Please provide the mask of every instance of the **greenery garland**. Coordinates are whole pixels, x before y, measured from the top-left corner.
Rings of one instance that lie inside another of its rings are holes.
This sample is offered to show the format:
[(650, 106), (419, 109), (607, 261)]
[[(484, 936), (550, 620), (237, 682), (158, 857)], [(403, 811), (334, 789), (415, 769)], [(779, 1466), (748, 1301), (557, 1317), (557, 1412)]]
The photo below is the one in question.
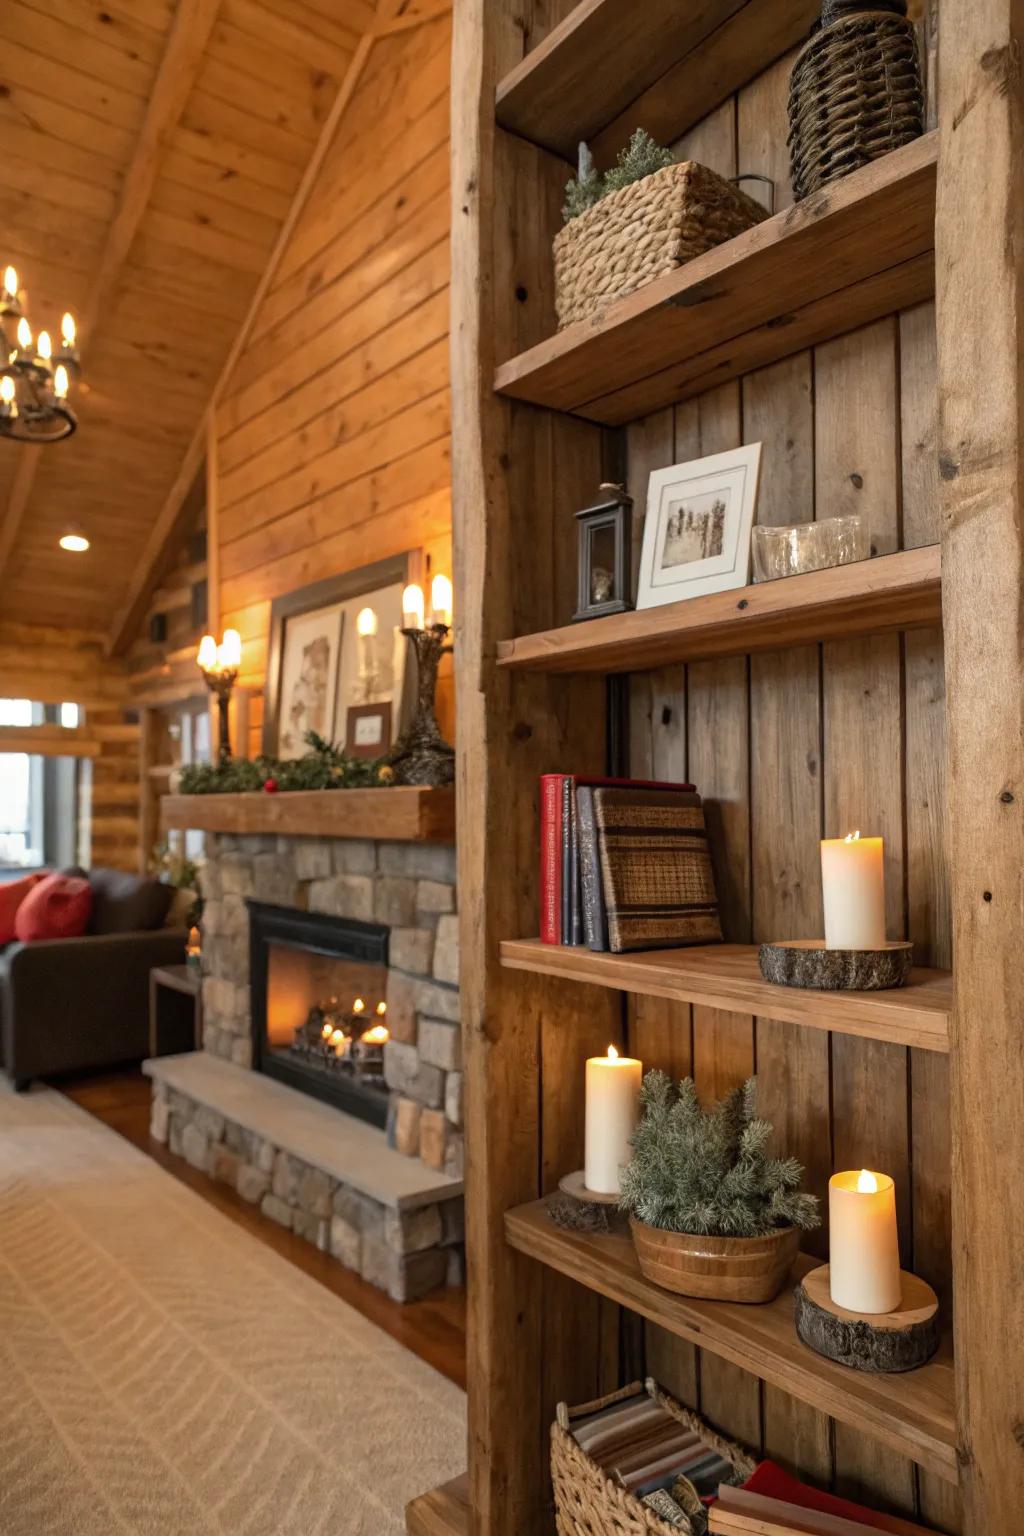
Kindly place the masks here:
[(224, 764), (190, 764), (181, 770), (180, 793), (191, 795), (255, 792), (279, 792), (388, 786), (393, 782), (393, 771), (383, 759), (367, 760), (349, 757), (341, 747), (310, 731), (304, 738), (311, 750), (298, 759), (287, 760), (261, 755), (253, 759), (235, 758)]

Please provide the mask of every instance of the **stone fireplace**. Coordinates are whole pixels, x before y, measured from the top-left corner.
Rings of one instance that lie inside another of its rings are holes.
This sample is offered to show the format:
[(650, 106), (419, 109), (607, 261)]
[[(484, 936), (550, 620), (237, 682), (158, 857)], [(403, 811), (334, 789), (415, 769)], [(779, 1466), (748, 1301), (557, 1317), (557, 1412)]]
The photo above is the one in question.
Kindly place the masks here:
[(153, 1134), (198, 1168), (226, 1181), (263, 1211), (403, 1301), (462, 1278), (462, 1087), (454, 846), (445, 844), (271, 834), (208, 833), (202, 884), (204, 1050), (190, 1056), (157, 1058), (145, 1068), (154, 1081)]

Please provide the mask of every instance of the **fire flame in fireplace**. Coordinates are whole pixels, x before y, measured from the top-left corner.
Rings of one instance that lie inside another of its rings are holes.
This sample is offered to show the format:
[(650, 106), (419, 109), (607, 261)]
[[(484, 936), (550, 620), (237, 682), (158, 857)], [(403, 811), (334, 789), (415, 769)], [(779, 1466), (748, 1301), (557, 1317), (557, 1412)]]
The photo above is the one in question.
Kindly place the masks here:
[(365, 1010), (365, 1002), (360, 996), (354, 999), (352, 1006), (352, 1013), (355, 1015), (361, 1015)]
[(382, 1000), (377, 1005), (375, 1010), (377, 1015), (382, 1018), (387, 1014), (387, 1002)]
[(365, 1031), (360, 1038), (362, 1044), (379, 1045), (385, 1044), (389, 1039), (389, 1030), (382, 1024), (378, 1024)]

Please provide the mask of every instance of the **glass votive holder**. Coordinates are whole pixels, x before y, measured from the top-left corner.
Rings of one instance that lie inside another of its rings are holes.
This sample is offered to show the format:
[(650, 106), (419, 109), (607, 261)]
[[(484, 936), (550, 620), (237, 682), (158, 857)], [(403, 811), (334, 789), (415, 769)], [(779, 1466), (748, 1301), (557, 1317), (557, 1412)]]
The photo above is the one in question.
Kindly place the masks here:
[(757, 526), (752, 530), (754, 582), (769, 581), (867, 559), (870, 554), (867, 521), (860, 513), (786, 526)]

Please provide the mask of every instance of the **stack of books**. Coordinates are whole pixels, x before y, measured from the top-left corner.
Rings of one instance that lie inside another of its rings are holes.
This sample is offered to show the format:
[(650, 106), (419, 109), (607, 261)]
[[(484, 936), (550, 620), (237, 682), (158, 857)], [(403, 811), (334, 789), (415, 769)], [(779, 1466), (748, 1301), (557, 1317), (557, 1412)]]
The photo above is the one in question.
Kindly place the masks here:
[(722, 936), (702, 802), (693, 785), (623, 779), (589, 778), (566, 774), (547, 774), (541, 778), (541, 939), (545, 944), (586, 945), (594, 951), (620, 952), (718, 942)]
[(870, 1509), (819, 1491), (797, 1481), (771, 1462), (763, 1462), (743, 1487), (721, 1486), (709, 1513), (709, 1536), (868, 1536), (871, 1531), (888, 1533), (892, 1536), (930, 1536), (924, 1527), (899, 1517)]

